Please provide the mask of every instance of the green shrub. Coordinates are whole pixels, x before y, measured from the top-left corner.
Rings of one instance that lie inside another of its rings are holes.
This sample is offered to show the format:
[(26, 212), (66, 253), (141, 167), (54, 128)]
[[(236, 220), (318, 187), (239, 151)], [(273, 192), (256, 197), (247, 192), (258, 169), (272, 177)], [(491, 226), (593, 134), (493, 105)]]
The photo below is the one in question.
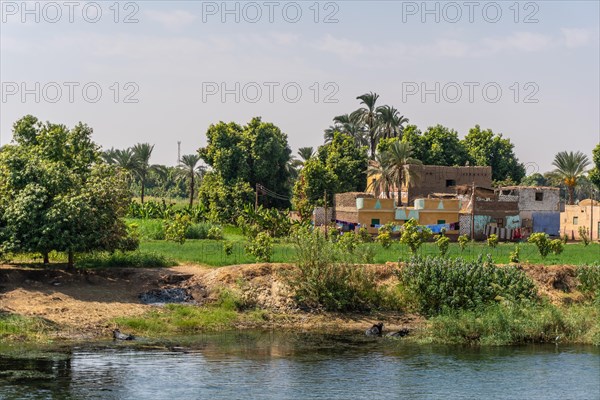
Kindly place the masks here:
[(165, 229), (165, 236), (166, 240), (173, 241), (177, 243), (182, 244), (185, 242), (186, 238), (185, 234), (191, 224), (191, 218), (186, 215), (178, 214), (172, 219), (167, 219), (164, 221)]
[(362, 227), (358, 229), (358, 236), (361, 243), (369, 243), (373, 241), (373, 239), (371, 235), (366, 227)]
[(550, 241), (546, 233), (537, 232), (539, 233), (534, 233), (529, 236), (528, 241), (530, 243), (534, 243), (537, 247), (541, 257), (545, 259), (551, 250), (550, 245)]
[(402, 227), (400, 241), (401, 243), (405, 244), (409, 247), (411, 254), (415, 255), (421, 245), (426, 241), (431, 238), (431, 230), (425, 227), (419, 226), (416, 220), (410, 218)]
[(188, 226), (185, 232), (185, 239), (206, 239), (208, 236), (209, 229), (213, 226), (208, 223), (195, 223)]
[(377, 242), (381, 244), (381, 245), (384, 249), (388, 249), (392, 244), (392, 238), (390, 232), (384, 231), (380, 231), (376, 239)]
[(129, 219), (131, 220), (127, 220), (128, 229), (135, 230), (140, 239), (145, 240), (165, 240), (164, 222), (162, 220), (154, 219), (139, 219), (133, 220)]
[(491, 234), (487, 239), (487, 245), (492, 248), (496, 248), (499, 242), (498, 236), (495, 234)]
[(435, 243), (438, 248), (439, 251), (441, 256), (445, 256), (449, 248), (450, 240), (447, 236), (443, 235), (438, 235)]
[(207, 238), (207, 239), (214, 240), (222, 240), (223, 238), (223, 232), (221, 228), (217, 226), (213, 226), (208, 229)]
[(350, 253), (354, 253), (355, 249), (360, 242), (358, 236), (353, 232), (346, 232), (341, 234), (336, 242), (336, 244), (340, 250)]
[(468, 236), (469, 235), (463, 234), (458, 237), (458, 242), (461, 252), (465, 249), (470, 240)]
[(583, 293), (587, 295), (588, 297), (595, 298), (597, 302), (600, 302), (600, 265), (592, 265), (590, 266), (581, 266), (577, 268), (577, 276), (579, 280), (579, 290)]
[(559, 239), (554, 239), (549, 242), (549, 247), (551, 252), (556, 255), (559, 255), (563, 252), (564, 248), (563, 242)]
[(518, 301), (524, 299), (536, 299), (536, 292), (534, 284), (523, 271), (515, 267), (506, 267), (498, 268), (489, 261), (483, 262), (481, 257), (476, 261), (466, 261), (462, 259), (432, 258), (421, 258), (417, 257), (412, 259), (398, 273), (399, 279), (404, 290), (420, 312), (429, 315), (435, 315), (445, 310), (468, 309), (474, 309), (493, 302), (505, 300)]
[(258, 262), (270, 262), (272, 256), (273, 250), (273, 240), (269, 234), (265, 232), (260, 232), (255, 238), (250, 240), (246, 246), (246, 252), (251, 255), (255, 257)]
[(579, 235), (580, 239), (586, 247), (587, 246), (588, 246), (590, 242), (590, 235), (589, 228), (581, 226), (580, 226), (578, 230)]
[(515, 245), (514, 251), (510, 253), (509, 260), (510, 263), (519, 263), (520, 261), (520, 247), (517, 243), (517, 245)]
[(225, 241), (224, 243), (223, 241), (223, 250), (226, 255), (227, 256), (231, 256), (233, 253), (233, 243), (229, 241)]
[(295, 246), (297, 259), (296, 268), (288, 272), (285, 277), (289, 286), (295, 290), (295, 299), (301, 306), (313, 309), (322, 309), (330, 311), (365, 311), (382, 306), (385, 297), (382, 291), (377, 288), (374, 276), (362, 267), (353, 265), (341, 261), (335, 247), (319, 232), (302, 229), (295, 234), (292, 239)]
[(77, 258), (75, 263), (76, 267), (87, 268), (132, 267), (149, 268), (168, 267), (178, 264), (173, 260), (168, 258), (161, 254), (137, 251), (133, 252), (127, 252), (117, 251), (113, 253), (104, 252), (85, 254)]

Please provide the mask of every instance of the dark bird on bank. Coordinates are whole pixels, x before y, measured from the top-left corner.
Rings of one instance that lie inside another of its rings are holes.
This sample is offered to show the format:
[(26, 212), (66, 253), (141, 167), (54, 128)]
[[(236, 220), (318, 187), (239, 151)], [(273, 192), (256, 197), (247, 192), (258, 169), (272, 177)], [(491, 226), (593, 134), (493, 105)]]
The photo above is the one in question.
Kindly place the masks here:
[(113, 329), (113, 339), (116, 340), (135, 340), (135, 337), (133, 336), (134, 335), (121, 333), (119, 329), (115, 329), (114, 331)]
[(388, 334), (387, 336), (390, 337), (398, 338), (403, 337), (409, 335), (409, 330), (405, 328), (399, 331)]
[(374, 324), (370, 329), (366, 330), (365, 334), (368, 336), (381, 336), (383, 331), (383, 323), (381, 322), (377, 323), (379, 324)]

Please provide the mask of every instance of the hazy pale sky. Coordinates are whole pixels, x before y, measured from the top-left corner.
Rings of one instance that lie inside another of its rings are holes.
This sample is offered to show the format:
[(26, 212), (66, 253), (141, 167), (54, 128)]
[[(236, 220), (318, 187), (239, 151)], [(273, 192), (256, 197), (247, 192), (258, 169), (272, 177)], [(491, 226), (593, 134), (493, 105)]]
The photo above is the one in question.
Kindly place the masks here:
[(222, 120), (244, 124), (256, 115), (279, 126), (288, 136), (292, 149), (323, 144), (323, 130), (332, 124), (332, 117), (358, 109), (356, 96), (371, 91), (381, 94), (379, 103), (393, 105), (422, 130), (439, 123), (457, 130), (462, 138), (476, 124), (507, 136), (516, 146), (516, 154), (528, 167), (528, 173), (549, 170), (555, 153), (562, 150), (580, 150), (589, 155), (600, 139), (599, 1), (467, 2), (341, 1), (280, 1), (236, 2), (168, 1), (28, 2), (2, 0), (1, 4), (0, 39), (0, 145), (10, 141), (12, 123), (25, 114), (71, 126), (81, 120), (94, 128), (94, 139), (105, 148), (124, 148), (143, 141), (156, 144), (153, 163), (176, 164), (178, 140), (185, 155), (204, 145), (207, 126)]

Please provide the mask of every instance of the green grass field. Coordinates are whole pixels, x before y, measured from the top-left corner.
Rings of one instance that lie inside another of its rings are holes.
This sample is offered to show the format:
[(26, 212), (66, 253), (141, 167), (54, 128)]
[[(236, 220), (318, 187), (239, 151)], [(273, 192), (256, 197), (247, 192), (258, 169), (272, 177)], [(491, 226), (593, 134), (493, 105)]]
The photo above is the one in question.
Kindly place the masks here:
[[(214, 266), (252, 263), (256, 261), (244, 251), (245, 242), (239, 234), (225, 232), (226, 239), (234, 241), (233, 255), (228, 256), (224, 253), (222, 242), (207, 240), (188, 240), (182, 245), (171, 242), (161, 241), (143, 241), (140, 245), (140, 250), (155, 252), (177, 260), (182, 263), (196, 263)], [(587, 246), (578, 243), (565, 245), (564, 253), (557, 255), (550, 254), (543, 260), (536, 247), (528, 243), (521, 243), (520, 262), (551, 265), (571, 264), (569, 265), (600, 264), (600, 244), (591, 244)], [(469, 244), (462, 252), (457, 243), (451, 243), (447, 257), (462, 257), (469, 260), (490, 254), (494, 262), (500, 264), (509, 263), (509, 257), (515, 246), (513, 243), (500, 243), (497, 248), (493, 249), (482, 243)], [(396, 242), (388, 250), (375, 243), (360, 245), (372, 247), (375, 253), (374, 262), (379, 264), (391, 261), (405, 260), (411, 257), (406, 246)], [(272, 262), (295, 262), (295, 252), (292, 244), (282, 243), (275, 243)], [(419, 255), (439, 255), (438, 249), (434, 243), (425, 243), (420, 250)]]

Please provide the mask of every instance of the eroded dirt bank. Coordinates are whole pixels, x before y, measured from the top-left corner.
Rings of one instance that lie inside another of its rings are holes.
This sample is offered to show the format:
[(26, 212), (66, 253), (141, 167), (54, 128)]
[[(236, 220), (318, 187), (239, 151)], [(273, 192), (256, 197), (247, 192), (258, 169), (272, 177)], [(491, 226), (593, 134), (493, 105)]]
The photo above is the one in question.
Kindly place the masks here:
[[(0, 311), (22, 315), (41, 317), (57, 326), (57, 337), (68, 339), (86, 339), (110, 335), (111, 330), (116, 327), (113, 322), (114, 318), (140, 315), (158, 306), (142, 304), (139, 295), (156, 289), (183, 288), (198, 305), (213, 301), (221, 288), (233, 288), (258, 307), (267, 311), (271, 317), (265, 320), (263, 328), (291, 328), (305, 330), (363, 330), (378, 320), (384, 320), (389, 331), (404, 328), (417, 329), (425, 322), (420, 316), (398, 313), (350, 314), (314, 313), (298, 310), (281, 275), (291, 265), (283, 264), (254, 264), (216, 268), (188, 265), (162, 269), (116, 269), (69, 272), (54, 268), (44, 269), (5, 265), (0, 266)], [(525, 271), (537, 283), (540, 294), (549, 297), (553, 303), (567, 303), (579, 301), (582, 295), (576, 292), (575, 266), (524, 266)], [(395, 264), (371, 266), (380, 284), (393, 284), (396, 280), (393, 271)]]

